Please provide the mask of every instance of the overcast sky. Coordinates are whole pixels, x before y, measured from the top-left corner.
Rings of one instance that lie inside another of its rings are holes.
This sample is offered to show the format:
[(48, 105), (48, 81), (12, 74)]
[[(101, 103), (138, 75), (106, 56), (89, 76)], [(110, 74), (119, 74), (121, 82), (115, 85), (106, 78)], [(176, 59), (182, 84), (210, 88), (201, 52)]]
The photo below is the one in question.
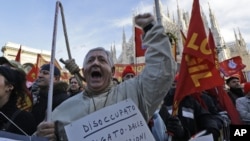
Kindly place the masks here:
[[(117, 52), (117, 57), (121, 52), (122, 34), (123, 28), (125, 31), (127, 40), (132, 36), (132, 17), (134, 12), (138, 11), (141, 13), (148, 12), (152, 13), (153, 9), (154, 0), (60, 0), (63, 6), (71, 52), (72, 57), (75, 58), (78, 65), (82, 67), (83, 58), (88, 50), (94, 47), (101, 46), (110, 49), (111, 44), (115, 44)], [(51, 51), (52, 41), (52, 37), (54, 21), (56, 0), (0, 0), (0, 46), (4, 46), (7, 42), (11, 42), (24, 45), (31, 48), (42, 49), (49, 51)], [(215, 15), (220, 28), (221, 33), (227, 43), (234, 40), (234, 28), (238, 33), (238, 28), (239, 28), (245, 40), (250, 47), (250, 14), (247, 12), (249, 8), (250, 2), (249, 0), (200, 0), (201, 6), (208, 18), (208, 2)], [(57, 31), (56, 50), (56, 57), (59, 61), (60, 58), (67, 59), (68, 57), (64, 37), (61, 19), (61, 15), (59, 14)], [(176, 13), (177, 0), (161, 0), (165, 10), (169, 9), (170, 13)], [(179, 0), (179, 4), (180, 8), (190, 13), (192, 6), (193, 0)]]

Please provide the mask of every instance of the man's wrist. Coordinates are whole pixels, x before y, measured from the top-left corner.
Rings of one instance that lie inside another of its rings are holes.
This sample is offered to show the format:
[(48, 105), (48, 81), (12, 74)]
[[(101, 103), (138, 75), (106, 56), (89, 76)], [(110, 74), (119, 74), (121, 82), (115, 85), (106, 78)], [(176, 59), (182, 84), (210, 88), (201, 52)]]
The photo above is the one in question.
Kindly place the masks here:
[(145, 33), (151, 29), (152, 29), (153, 25), (154, 27), (155, 22), (153, 21), (151, 22), (144, 27), (143, 28), (144, 33)]
[(145, 33), (150, 30), (153, 26), (153, 24), (151, 23), (149, 24), (143, 28), (144, 33)]

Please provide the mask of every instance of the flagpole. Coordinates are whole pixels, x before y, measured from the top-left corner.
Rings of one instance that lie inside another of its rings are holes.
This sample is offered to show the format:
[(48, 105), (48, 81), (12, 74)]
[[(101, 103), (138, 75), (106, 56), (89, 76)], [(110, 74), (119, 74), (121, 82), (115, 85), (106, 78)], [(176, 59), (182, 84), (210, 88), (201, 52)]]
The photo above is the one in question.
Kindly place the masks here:
[(133, 41), (134, 45), (134, 54), (135, 62), (134, 60), (135, 64), (135, 70), (137, 76), (137, 62), (136, 49), (136, 45), (135, 41), (136, 43), (135, 39), (135, 35), (136, 37), (135, 32), (135, 19), (134, 21), (135, 15), (133, 15), (133, 29), (132, 27), (133, 31), (134, 38), (133, 36), (134, 40), (133, 39), (134, 43)]
[(161, 18), (160, 9), (159, 4), (159, 0), (155, 0), (155, 9), (157, 20), (157, 22), (161, 24), (162, 23)]
[(22, 50), (22, 46), (21, 43), (17, 53), (15, 60), (15, 61), (20, 63), (21, 65), (21, 54)]

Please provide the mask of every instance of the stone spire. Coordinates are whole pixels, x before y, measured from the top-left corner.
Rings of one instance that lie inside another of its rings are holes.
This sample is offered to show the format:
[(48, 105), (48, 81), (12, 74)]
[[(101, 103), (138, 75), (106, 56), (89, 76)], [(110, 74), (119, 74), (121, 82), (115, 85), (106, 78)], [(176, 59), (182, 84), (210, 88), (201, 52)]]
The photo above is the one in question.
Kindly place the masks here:
[(112, 45), (111, 43), (110, 51), (113, 56), (113, 54)]
[(239, 46), (238, 39), (235, 29), (234, 28), (234, 33), (236, 44), (236, 46)]
[(183, 30), (186, 31), (187, 31), (187, 27), (188, 29), (190, 19), (189, 14), (187, 11), (184, 11), (183, 14), (183, 19), (185, 23), (186, 29)]
[(114, 63), (117, 63), (116, 50), (115, 43), (114, 41), (113, 46), (111, 44), (112, 55)]
[(209, 10), (209, 14), (211, 27), (211, 31), (213, 35), (216, 47), (222, 52), (220, 53), (224, 53), (223, 54), (219, 54), (219, 59), (222, 60), (227, 59), (227, 55), (225, 54), (227, 54), (225, 50), (225, 42), (221, 35), (220, 30), (220, 28), (217, 22), (215, 15), (212, 10), (210, 5), (208, 2)]
[(170, 18), (170, 14), (168, 6), (167, 7), (167, 17)]
[(201, 15), (204, 26), (207, 36), (209, 32), (209, 27), (207, 18), (202, 7), (200, 7)]
[(123, 28), (122, 41), (122, 49), (125, 50), (126, 48), (126, 37), (124, 27)]
[(177, 23), (180, 29), (182, 30), (186, 30), (187, 29), (186, 24), (184, 20), (183, 14), (184, 15), (182, 11), (179, 7), (179, 3), (178, 0), (177, 1)]
[(173, 23), (176, 23), (174, 14), (171, 15), (173, 15), (172, 19), (173, 17), (172, 21), (173, 19)]
[(114, 41), (113, 52), (116, 57), (116, 50), (115, 43)]
[(240, 45), (242, 46), (246, 46), (246, 42), (245, 42), (244, 38), (243, 38), (239, 28), (238, 27), (239, 40)]

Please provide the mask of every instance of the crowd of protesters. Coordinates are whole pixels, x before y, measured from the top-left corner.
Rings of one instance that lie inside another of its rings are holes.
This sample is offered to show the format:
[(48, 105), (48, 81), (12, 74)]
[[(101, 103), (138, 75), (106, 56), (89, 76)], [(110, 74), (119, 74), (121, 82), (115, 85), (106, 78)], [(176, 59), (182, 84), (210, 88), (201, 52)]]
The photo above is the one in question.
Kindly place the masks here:
[[(204, 135), (212, 134), (214, 141), (229, 138), (222, 132), (226, 132), (225, 125), (231, 124), (232, 120), (229, 110), (224, 108), (217, 95), (208, 90), (186, 96), (179, 104), (178, 113), (175, 117), (172, 114), (172, 108), (174, 104), (174, 98), (176, 87), (176, 83), (181, 83), (178, 79), (178, 72), (176, 72), (176, 63), (171, 53), (171, 45), (168, 37), (165, 33), (162, 25), (156, 23), (154, 17), (149, 13), (137, 15), (134, 22), (144, 30), (143, 43), (147, 48), (145, 59), (145, 69), (137, 76), (131, 66), (126, 66), (122, 74), (122, 83), (114, 78), (115, 68), (110, 52), (101, 47), (93, 48), (86, 54), (83, 64), (83, 73), (86, 85), (82, 89), (81, 85), (74, 76), (70, 78), (68, 83), (60, 81), (60, 70), (54, 66), (54, 75), (50, 76), (50, 64), (45, 64), (41, 66), (36, 80), (30, 88), (27, 88), (26, 83), (25, 73), (18, 68), (18, 66), (13, 66), (10, 61), (3, 57), (4, 63), (0, 61), (0, 129), (9, 132), (25, 135), (34, 135), (47, 138), (49, 141), (68, 140), (63, 127), (73, 122), (105, 107), (130, 98), (137, 106), (143, 117), (148, 124), (148, 127), (157, 141), (167, 141), (170, 135), (173, 141), (187, 141), (194, 135), (199, 132), (204, 131)], [(233, 76), (226, 79), (226, 85), (224, 90), (234, 105), (233, 106), (239, 114), (243, 124), (250, 124), (249, 98), (250, 94), (250, 85), (247, 83), (244, 85), (240, 83), (239, 77)], [(46, 114), (47, 108), (50, 77), (54, 77), (53, 78), (53, 84), (52, 121), (46, 121), (47, 116)], [(25, 105), (27, 95), (31, 96), (31, 104), (29, 108), (25, 109), (21, 105)], [(71, 61), (71, 68), (78, 68), (77, 64)]]

